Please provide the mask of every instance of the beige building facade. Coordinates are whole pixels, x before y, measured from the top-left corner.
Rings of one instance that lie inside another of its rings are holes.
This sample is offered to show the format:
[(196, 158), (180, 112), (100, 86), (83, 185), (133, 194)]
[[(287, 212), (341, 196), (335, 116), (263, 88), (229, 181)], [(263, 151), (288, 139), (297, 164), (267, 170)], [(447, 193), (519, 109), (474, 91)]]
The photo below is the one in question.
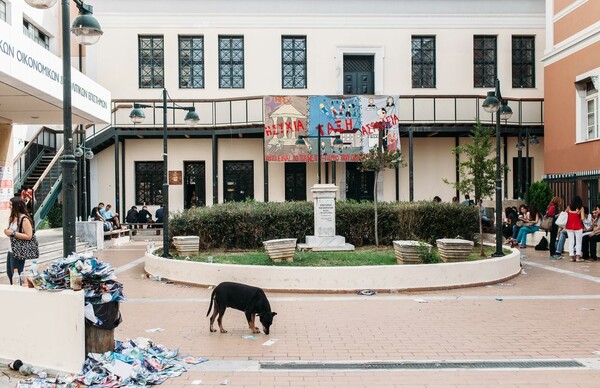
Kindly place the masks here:
[[(494, 90), (493, 80), (499, 78), (503, 97), (508, 99), (514, 115), (502, 125), (501, 159), (511, 168), (505, 177), (504, 198), (519, 197), (516, 161), (521, 152), (521, 187), (527, 175), (531, 182), (541, 179), (544, 172), (543, 146), (544, 79), (541, 61), (546, 43), (544, 0), (508, 1), (499, 15), (497, 1), (398, 1), (325, 1), (316, 6), (310, 1), (276, 3), (269, 1), (212, 1), (198, 2), (118, 1), (108, 0), (95, 4), (95, 14), (105, 31), (101, 41), (87, 52), (87, 73), (109, 89), (113, 97), (111, 126), (98, 129), (89, 141), (96, 155), (91, 164), (92, 205), (100, 201), (116, 204), (121, 211), (145, 203), (154, 210), (162, 199), (162, 89), (169, 91), (168, 106), (194, 106), (201, 119), (196, 128), (188, 128), (183, 121), (184, 112), (168, 109), (168, 171), (181, 174), (181, 181), (169, 184), (170, 209), (175, 211), (194, 206), (250, 198), (260, 201), (311, 200), (310, 187), (317, 182), (317, 163), (265, 162), (265, 96), (287, 96), (398, 95), (400, 146), (407, 165), (382, 174), (378, 193), (373, 193), (372, 179), (358, 171), (355, 163), (322, 163), (321, 179), (339, 185), (338, 199), (372, 199), (375, 194), (383, 201), (429, 200), (437, 195), (447, 202), (460, 194), (441, 180), (456, 181), (458, 161), (450, 150), (466, 141), (476, 119), (493, 126), (493, 118), (480, 107), (487, 91)], [(153, 106), (145, 109), (146, 121), (133, 125), (128, 116), (135, 102)], [(516, 146), (520, 138), (523, 145), (520, 153)], [(529, 165), (524, 159), (528, 147)]]

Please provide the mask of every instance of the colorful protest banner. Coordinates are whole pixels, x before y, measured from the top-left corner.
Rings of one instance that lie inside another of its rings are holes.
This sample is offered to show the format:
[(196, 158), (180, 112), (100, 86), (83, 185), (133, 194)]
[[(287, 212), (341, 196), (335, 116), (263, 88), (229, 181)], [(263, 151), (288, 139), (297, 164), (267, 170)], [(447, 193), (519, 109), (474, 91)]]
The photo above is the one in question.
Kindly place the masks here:
[(265, 145), (265, 161), (289, 162), (296, 161), (309, 161), (310, 156), (306, 147), (298, 147), (296, 143), (300, 136), (307, 136), (308, 120), (308, 97), (304, 96), (264, 96), (265, 122), (265, 133), (264, 137)]

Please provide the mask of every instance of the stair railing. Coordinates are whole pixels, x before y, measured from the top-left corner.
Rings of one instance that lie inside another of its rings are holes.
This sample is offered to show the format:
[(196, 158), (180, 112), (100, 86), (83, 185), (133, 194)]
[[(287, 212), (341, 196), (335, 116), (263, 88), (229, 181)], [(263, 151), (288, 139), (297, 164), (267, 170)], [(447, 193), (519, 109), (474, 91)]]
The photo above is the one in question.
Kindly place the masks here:
[(28, 142), (24, 148), (18, 153), (14, 159), (13, 170), (13, 177), (15, 190), (21, 188), (28, 175), (34, 168), (36, 164), (40, 161), (43, 154), (47, 149), (56, 150), (57, 140), (56, 142), (57, 132), (47, 127), (42, 127)]
[[(56, 154), (33, 188), (34, 194), (33, 214), (36, 227), (43, 220), (56, 200), (62, 186), (62, 167), (60, 161), (64, 147), (61, 147)], [(69, 206), (75, 206), (75, 204), (66, 204)]]

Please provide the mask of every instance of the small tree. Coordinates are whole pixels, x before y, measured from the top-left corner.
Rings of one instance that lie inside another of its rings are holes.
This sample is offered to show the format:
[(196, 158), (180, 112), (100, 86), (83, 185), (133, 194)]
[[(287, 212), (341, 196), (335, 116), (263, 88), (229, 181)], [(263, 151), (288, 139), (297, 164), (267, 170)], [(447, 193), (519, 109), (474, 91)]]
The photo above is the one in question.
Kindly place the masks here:
[[(483, 127), (480, 122), (477, 122), (472, 130), (470, 138), (471, 142), (465, 144), (452, 149), (452, 153), (456, 155), (463, 155), (467, 158), (460, 163), (460, 182), (450, 182), (445, 178), (444, 182), (465, 193), (471, 192), (475, 192), (475, 202), (479, 207), (479, 200), (486, 198), (491, 198), (495, 192), (495, 176), (496, 172), (495, 147), (492, 142), (493, 129)], [(479, 213), (480, 247), (480, 254), (484, 257), (483, 238), (483, 229), (481, 216)], [(496, 209), (497, 212), (503, 209)]]
[(539, 181), (533, 183), (529, 188), (529, 190), (526, 194), (526, 201), (528, 205), (534, 205), (539, 212), (543, 213), (551, 200), (553, 196), (553, 192), (549, 185), (544, 181)]
[(375, 175), (374, 184), (374, 223), (375, 243), (377, 247), (379, 245), (378, 234), (378, 202), (377, 197), (379, 173), (386, 169), (396, 168), (404, 164), (401, 152), (397, 150), (393, 151), (384, 150), (382, 146), (370, 148), (369, 152), (360, 156), (361, 167), (360, 168), (361, 171), (373, 171)]

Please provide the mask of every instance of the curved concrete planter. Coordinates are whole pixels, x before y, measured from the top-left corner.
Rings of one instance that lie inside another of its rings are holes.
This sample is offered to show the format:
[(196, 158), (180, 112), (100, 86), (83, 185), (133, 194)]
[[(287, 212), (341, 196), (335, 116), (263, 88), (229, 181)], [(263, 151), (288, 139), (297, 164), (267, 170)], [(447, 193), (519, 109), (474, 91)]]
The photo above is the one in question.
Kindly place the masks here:
[(255, 266), (203, 263), (166, 259), (147, 253), (145, 257), (145, 270), (148, 274), (159, 276), (172, 281), (200, 285), (215, 285), (224, 281), (247, 283), (267, 290), (290, 291), (315, 291), (338, 292), (367, 289), (380, 290), (412, 290), (453, 288), (488, 284), (506, 280), (517, 275), (520, 271), (520, 255), (518, 250), (513, 249), (510, 254), (503, 257), (469, 262), (382, 266), (338, 267), (297, 267)]

